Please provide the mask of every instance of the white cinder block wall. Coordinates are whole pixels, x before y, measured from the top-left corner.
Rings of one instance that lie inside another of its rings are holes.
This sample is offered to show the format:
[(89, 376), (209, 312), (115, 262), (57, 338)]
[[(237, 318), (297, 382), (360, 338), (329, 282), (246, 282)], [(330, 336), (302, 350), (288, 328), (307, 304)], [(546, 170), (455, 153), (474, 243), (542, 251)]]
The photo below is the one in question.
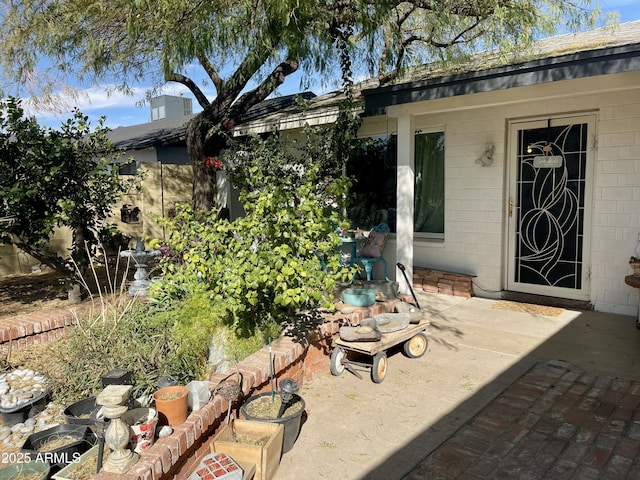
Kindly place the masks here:
[(627, 314), (636, 314), (637, 291), (624, 283), (624, 277), (630, 274), (629, 259), (634, 254), (640, 228), (640, 83), (637, 88), (599, 95), (597, 99), (599, 108), (597, 159), (595, 171), (595, 190), (592, 260), (592, 301), (598, 310)]

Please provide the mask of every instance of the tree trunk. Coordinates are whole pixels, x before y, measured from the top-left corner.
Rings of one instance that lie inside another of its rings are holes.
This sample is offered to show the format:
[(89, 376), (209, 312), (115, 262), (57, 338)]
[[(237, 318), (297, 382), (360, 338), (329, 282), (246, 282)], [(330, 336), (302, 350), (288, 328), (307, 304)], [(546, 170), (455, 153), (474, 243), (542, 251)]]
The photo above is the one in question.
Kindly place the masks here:
[(209, 167), (204, 163), (207, 156), (205, 141), (210, 123), (205, 120), (201, 113), (188, 124), (186, 136), (187, 150), (192, 162), (193, 172), (192, 202), (193, 209), (210, 210), (216, 205), (217, 187), (215, 170)]
[(76, 268), (80, 271), (76, 274), (83, 275), (88, 267), (90, 261), (89, 254), (86, 249), (86, 242), (91, 233), (85, 229), (83, 225), (77, 225), (72, 228), (73, 235), (72, 242), (72, 257), (76, 264)]

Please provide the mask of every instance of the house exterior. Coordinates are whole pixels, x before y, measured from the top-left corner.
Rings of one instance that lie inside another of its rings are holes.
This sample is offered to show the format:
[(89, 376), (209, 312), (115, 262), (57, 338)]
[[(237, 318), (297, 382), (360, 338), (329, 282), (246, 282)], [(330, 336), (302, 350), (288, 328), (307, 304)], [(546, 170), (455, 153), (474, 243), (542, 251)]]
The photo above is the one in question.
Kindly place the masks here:
[[(161, 225), (156, 221), (158, 217), (165, 216), (177, 202), (189, 202), (191, 198), (192, 173), (191, 162), (187, 154), (185, 138), (186, 124), (192, 117), (190, 100), (177, 96), (164, 95), (152, 100), (150, 107), (150, 115), (153, 121), (128, 127), (118, 127), (107, 134), (116, 147), (126, 152), (126, 157), (133, 160), (132, 164), (121, 170), (121, 174), (128, 175), (144, 169), (145, 173), (140, 193), (126, 196), (118, 204), (110, 221), (117, 226), (119, 232), (131, 238), (130, 246), (134, 248), (136, 236), (162, 238), (164, 233)], [(12, 245), (0, 245), (0, 275), (27, 273), (40, 270), (39, 262)], [(49, 242), (49, 246), (62, 255), (66, 255), (72, 240), (71, 232), (65, 228), (58, 228)]]
[[(131, 238), (130, 245), (133, 249), (137, 237), (162, 239), (166, 236), (162, 226), (157, 220), (161, 217), (170, 216), (177, 203), (190, 203), (192, 196), (192, 165), (187, 150), (185, 137), (188, 122), (194, 117), (189, 100), (179, 96), (162, 95), (150, 101), (150, 117), (152, 121), (141, 124), (113, 129), (107, 134), (115, 147), (124, 152), (127, 159), (132, 160), (131, 164), (121, 169), (121, 175), (130, 175), (139, 172), (144, 172), (140, 193), (125, 196), (115, 207), (109, 222), (115, 225), (120, 233)], [(0, 276), (40, 271), (40, 262), (11, 245), (0, 244)], [(276, 111), (290, 111), (294, 108), (296, 96), (308, 100), (316, 96), (311, 91), (298, 94), (268, 99), (253, 107), (243, 115), (242, 121), (251, 121)], [(218, 186), (218, 204), (226, 207), (232, 219), (244, 214), (237, 193), (229, 183), (222, 170), (217, 176)], [(66, 254), (71, 243), (71, 231), (60, 227), (50, 239), (50, 247), (62, 255)]]
[[(380, 88), (373, 80), (361, 83), (355, 95), (362, 100), (360, 137), (377, 138), (378, 150), (367, 153), (350, 168), (361, 189), (362, 208), (350, 211), (355, 226), (367, 230), (382, 220), (392, 228), (384, 253), (390, 267), (401, 262), (409, 279), (415, 267), (472, 275), (475, 295), (490, 298), (512, 298), (568, 305), (633, 316), (638, 311), (638, 292), (624, 283), (640, 232), (640, 21), (542, 40), (526, 57), (501, 66), (488, 54), (454, 73), (423, 68), (414, 71), (400, 83)], [(144, 199), (130, 199), (142, 212), (142, 224), (131, 226), (131, 232), (162, 238), (162, 231), (150, 229), (155, 215), (167, 212), (169, 201), (191, 198), (190, 175), (184, 142), (184, 122), (170, 120), (113, 130), (113, 141), (152, 169), (153, 178)], [(284, 136), (297, 137), (305, 124), (320, 125), (334, 123), (343, 94), (337, 92), (308, 98), (304, 111), (291, 102), (263, 105), (236, 126), (233, 134), (264, 133), (277, 128)], [(389, 275), (408, 294), (401, 269), (389, 267)], [(170, 165), (179, 165), (182, 173), (168, 171)], [(374, 269), (374, 279), (382, 276)]]
[[(431, 71), (413, 72), (410, 79), (388, 87), (362, 86), (363, 122), (359, 136), (380, 138), (387, 151), (375, 176), (392, 180), (379, 188), (395, 188), (394, 203), (379, 209), (393, 226), (384, 254), (389, 265), (403, 264), (410, 279), (414, 266), (472, 275), (475, 295), (491, 298), (534, 298), (538, 301), (562, 301), (578, 307), (630, 315), (637, 313), (637, 292), (624, 282), (640, 231), (640, 21), (614, 27), (556, 37), (539, 42), (527, 58), (502, 66), (493, 66), (491, 57), (481, 57), (479, 63), (455, 74)], [(240, 127), (246, 132), (276, 127), (293, 135), (301, 124), (333, 122), (336, 94), (314, 98), (307, 113), (281, 113)], [(396, 267), (395, 277), (408, 294), (401, 270)], [(389, 161), (389, 149), (396, 158)], [(363, 176), (371, 167), (360, 170)]]
[[(191, 201), (192, 166), (187, 152), (185, 138), (186, 124), (194, 116), (188, 113), (179, 115), (171, 113), (172, 109), (164, 110), (154, 104), (152, 112), (160, 111), (169, 115), (147, 123), (126, 127), (119, 127), (109, 132), (109, 137), (116, 147), (125, 152), (126, 157), (133, 160), (130, 166), (120, 170), (123, 175), (144, 172), (140, 193), (126, 196), (116, 207), (112, 220), (120, 232), (133, 238), (139, 237), (163, 238), (162, 226), (157, 222), (157, 218), (167, 216), (177, 203)], [(126, 215), (132, 212), (137, 214)]]

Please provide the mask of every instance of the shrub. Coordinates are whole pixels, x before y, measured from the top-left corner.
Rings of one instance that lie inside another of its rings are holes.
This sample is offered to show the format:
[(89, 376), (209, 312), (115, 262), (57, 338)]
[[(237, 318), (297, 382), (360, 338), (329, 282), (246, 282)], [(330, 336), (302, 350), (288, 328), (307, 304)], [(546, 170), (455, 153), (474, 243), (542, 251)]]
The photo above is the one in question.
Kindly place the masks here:
[[(340, 242), (335, 230), (346, 221), (340, 212), (349, 183), (345, 177), (326, 176), (328, 172), (335, 173), (335, 168), (329, 168), (328, 161), (321, 161), (321, 142), (309, 140), (302, 150), (273, 137), (266, 140), (252, 139), (224, 157), (223, 161), (233, 184), (239, 187), (245, 215), (233, 221), (222, 219), (214, 212), (195, 211), (185, 205), (177, 206), (175, 217), (163, 220), (167, 237), (163, 250), (167, 255), (160, 261), (161, 279), (152, 290), (151, 295), (164, 302), (182, 298), (194, 292), (207, 292), (212, 301), (225, 310), (225, 321), (239, 338), (247, 338), (271, 324), (287, 324), (302, 309), (332, 306), (332, 293), (338, 280), (351, 278), (352, 272), (347, 268), (340, 269), (338, 249)], [(327, 268), (323, 269), (319, 256), (324, 257)]]
[(121, 296), (102, 300), (94, 311), (77, 317), (77, 324), (69, 333), (68, 338), (56, 346), (59, 362), (54, 370), (46, 372), (53, 380), (53, 395), (60, 401), (74, 400), (96, 394), (102, 390), (101, 377), (113, 369), (122, 368), (131, 371), (134, 384), (134, 396), (138, 397), (151, 394), (157, 387), (157, 381), (161, 376), (170, 375), (185, 384), (192, 380), (205, 378), (208, 367), (208, 349), (212, 333), (219, 323), (218, 317), (206, 298), (196, 294), (185, 297), (179, 302), (163, 308), (128, 297)]

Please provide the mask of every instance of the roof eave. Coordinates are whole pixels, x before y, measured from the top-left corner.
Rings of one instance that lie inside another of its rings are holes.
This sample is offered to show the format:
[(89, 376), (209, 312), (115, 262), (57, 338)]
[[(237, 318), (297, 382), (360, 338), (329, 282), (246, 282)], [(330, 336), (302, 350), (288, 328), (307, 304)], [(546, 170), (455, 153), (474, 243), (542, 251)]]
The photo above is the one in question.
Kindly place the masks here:
[(640, 43), (612, 47), (529, 61), (511, 65), (464, 73), (444, 76), (389, 86), (363, 90), (362, 94), (365, 100), (364, 116), (384, 115), (389, 106), (492, 91), (528, 86), (557, 81), (640, 70)]

